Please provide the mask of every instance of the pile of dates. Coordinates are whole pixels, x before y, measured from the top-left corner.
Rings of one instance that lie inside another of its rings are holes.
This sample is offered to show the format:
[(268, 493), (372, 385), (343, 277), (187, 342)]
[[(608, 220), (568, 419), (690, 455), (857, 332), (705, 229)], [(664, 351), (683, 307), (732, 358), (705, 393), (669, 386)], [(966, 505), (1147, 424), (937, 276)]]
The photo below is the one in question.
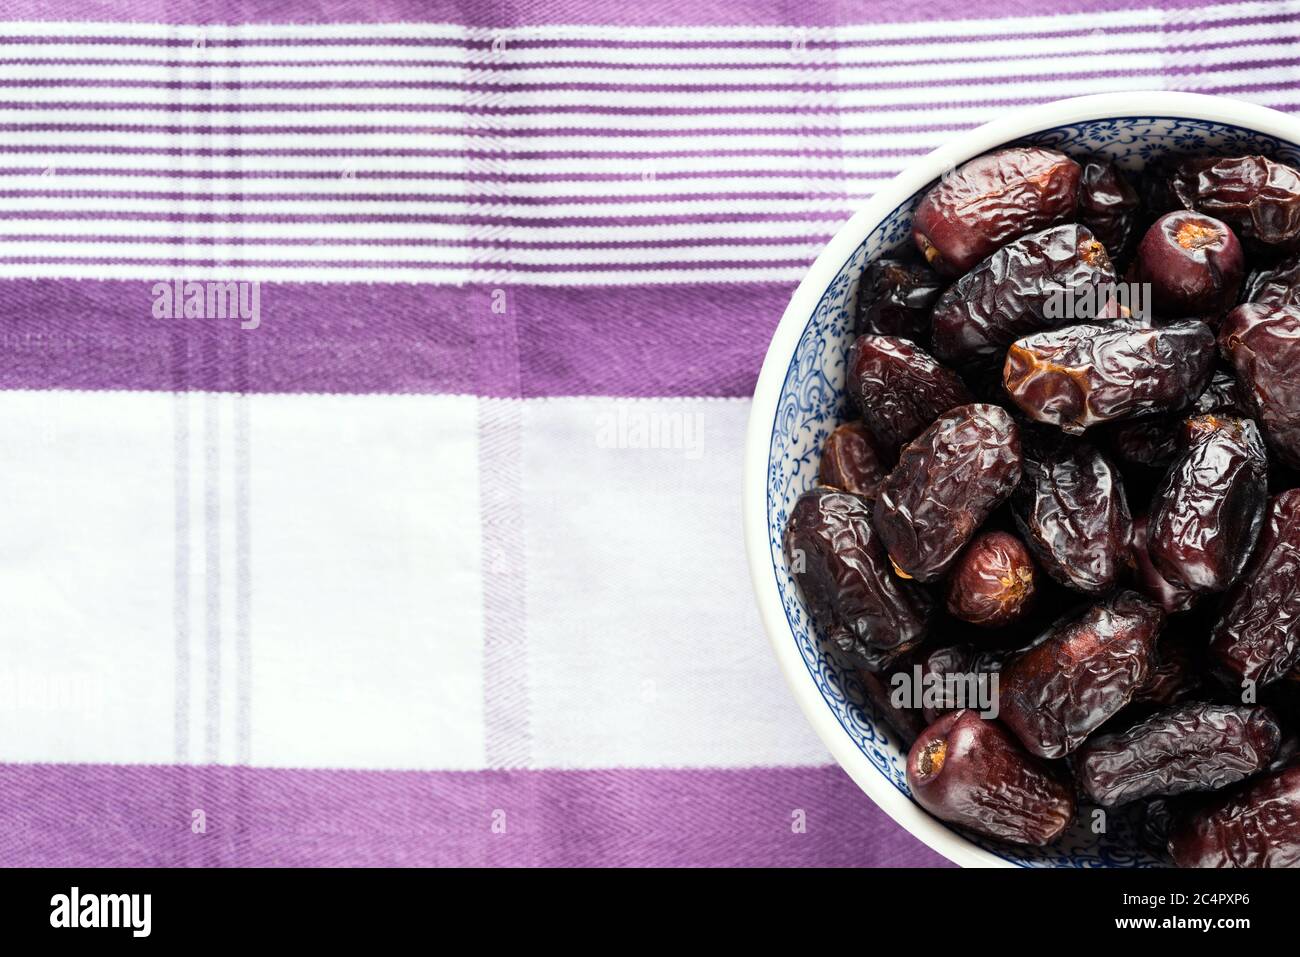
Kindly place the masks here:
[[(785, 521), (784, 554), (821, 636), (850, 669), (870, 705), (911, 745), (906, 775), (915, 801), (943, 821), (1005, 842), (1046, 846), (1073, 827), (1104, 829), (1114, 814), (1153, 852), (1185, 867), (1300, 867), (1300, 475), (1300, 286), (1300, 171), (1261, 156), (1173, 157), (1131, 174), (1102, 159), (1076, 159), (1046, 148), (1014, 147), (974, 159), (933, 185), (915, 209), (911, 246), (870, 264), (857, 287), (857, 336), (846, 357), (848, 419), (823, 440), (817, 486), (799, 497)], [(995, 693), (979, 707), (956, 692), (975, 677)]]

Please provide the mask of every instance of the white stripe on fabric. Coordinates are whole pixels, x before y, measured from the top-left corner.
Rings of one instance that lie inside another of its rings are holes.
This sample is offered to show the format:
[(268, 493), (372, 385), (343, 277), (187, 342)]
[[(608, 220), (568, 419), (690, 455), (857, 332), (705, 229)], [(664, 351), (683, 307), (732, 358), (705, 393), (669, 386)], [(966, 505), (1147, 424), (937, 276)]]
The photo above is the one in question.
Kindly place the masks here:
[[(0, 580), (10, 637), (0, 658), (0, 761), (147, 763), (241, 762), (273, 767), (475, 769), (486, 767), (483, 688), (483, 590), (477, 443), (478, 403), (513, 403), (523, 426), (520, 509), (533, 767), (822, 765), (828, 758), (784, 687), (753, 607), (736, 518), (745, 400), (595, 398), (484, 400), (461, 396), (188, 395), (189, 756), (176, 755), (173, 596), (173, 524), (174, 396), (166, 393), (44, 393), (0, 391), (0, 447), (22, 463), (4, 528), (16, 563)], [(237, 402), (247, 403), (250, 556), (255, 582), (248, 623), (251, 735), (242, 750), (237, 540), (240, 505)], [(636, 448), (637, 423), (686, 428), (665, 449)], [(218, 526), (206, 524), (215, 499)]]
[[(826, 751), (798, 715), (776, 667), (754, 607), (738, 526), (741, 447), (750, 403), (737, 400), (571, 398), (524, 402), (523, 514), (526, 518), (528, 655), (534, 760), (543, 767), (796, 765), (821, 763)], [(642, 448), (654, 428), (664, 437), (663, 448)]]

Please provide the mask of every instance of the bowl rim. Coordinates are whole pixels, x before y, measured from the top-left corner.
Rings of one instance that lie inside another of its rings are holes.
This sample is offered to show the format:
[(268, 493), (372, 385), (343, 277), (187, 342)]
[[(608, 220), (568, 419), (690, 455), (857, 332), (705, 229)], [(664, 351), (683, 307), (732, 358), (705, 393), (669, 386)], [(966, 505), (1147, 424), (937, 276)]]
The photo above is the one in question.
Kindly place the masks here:
[(1157, 90), (1099, 94), (1065, 99), (1023, 109), (958, 135), (911, 164), (883, 186), (837, 232), (810, 267), (794, 293), (770, 341), (755, 388), (746, 432), (742, 493), (742, 511), (746, 555), (761, 619), (786, 682), (807, 719), (837, 762), (876, 805), (912, 835), (949, 860), (963, 867), (1018, 866), (980, 847), (936, 820), (893, 786), (862, 753), (826, 703), (799, 653), (778, 594), (769, 545), (766, 504), (768, 459), (778, 399), (791, 358), (826, 289), (858, 246), (886, 216), (941, 173), (992, 149), (1028, 135), (1061, 126), (1106, 119), (1166, 117), (1207, 121), (1242, 127), (1300, 146), (1300, 119), (1266, 107), (1225, 97)]

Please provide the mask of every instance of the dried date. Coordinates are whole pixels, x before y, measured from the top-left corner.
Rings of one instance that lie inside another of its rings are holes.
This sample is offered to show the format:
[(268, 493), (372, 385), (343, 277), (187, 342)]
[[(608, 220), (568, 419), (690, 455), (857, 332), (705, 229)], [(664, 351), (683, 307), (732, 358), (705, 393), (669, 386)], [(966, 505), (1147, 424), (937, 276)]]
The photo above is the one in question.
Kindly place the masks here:
[(1076, 757), (1077, 778), (1085, 795), (1098, 805), (1110, 807), (1145, 798), (1220, 789), (1266, 769), (1277, 749), (1282, 734), (1277, 720), (1267, 708), (1199, 703), (1190, 703), (1154, 714), (1124, 731), (1095, 737), (1082, 747)]
[(964, 273), (1005, 243), (1046, 226), (1072, 219), (1076, 210), (1081, 169), (1077, 163), (1060, 152), (1036, 148), (1010, 148), (973, 159), (941, 179), (920, 201), (913, 217), (913, 237), (919, 250), (931, 265), (945, 275), (954, 276)]
[(1128, 563), (1132, 523), (1120, 475), (1101, 453), (1086, 443), (1025, 442), (1022, 481), (1011, 497), (1011, 508), (1015, 523), (1035, 559), (1054, 579), (1069, 588), (1091, 595), (1108, 592)]
[(1030, 607), (1035, 591), (1034, 565), (1026, 548), (1015, 536), (1000, 530), (979, 534), (960, 555), (948, 579), (946, 593), (946, 606), (950, 613), (961, 620), (984, 627), (1002, 627), (1022, 618)]
[(935, 272), (923, 263), (890, 258), (875, 261), (868, 265), (859, 284), (856, 311), (858, 333), (898, 337), (925, 344), (930, 338), (930, 309), (947, 284)]
[(1087, 428), (1105, 422), (1188, 407), (1208, 384), (1215, 352), (1213, 333), (1205, 323), (1194, 320), (1156, 327), (1117, 322), (1105, 325), (1079, 325), (1039, 333), (1016, 341), (1007, 353), (1004, 371), (1005, 390), (1021, 410), (1035, 420), (1054, 425), (1071, 434), (1082, 434)]
[(1226, 590), (1241, 572), (1249, 558), (1262, 527), (1267, 501), (1267, 454), (1258, 429), (1252, 420), (1214, 415), (1190, 417), (1184, 425), (1184, 446), (1181, 454), (1170, 467), (1154, 498), (1149, 530), (1148, 553), (1156, 569), (1169, 583), (1201, 593)]
[(993, 509), (1006, 499), (1021, 478), (1021, 449), (1018, 429), (1009, 415), (1000, 407), (973, 403), (948, 411), (903, 449), (897, 465), (880, 485), (873, 515), (876, 529), (897, 571), (904, 576), (930, 582), (944, 574)]
[(817, 487), (803, 494), (793, 508), (782, 540), (787, 562), (813, 617), (838, 652), (853, 665), (878, 672), (919, 643), (925, 634), (933, 604), (925, 590), (894, 575), (871, 521), (870, 504), (853, 494)]
[(1031, 753), (1048, 758), (1060, 758), (1076, 750), (1091, 733), (1125, 707), (1148, 679), (1153, 660), (1155, 640), (1165, 618), (1159, 607), (1130, 591), (1121, 591), (1090, 607), (1082, 614), (1057, 623), (1028, 648), (1002, 667), (1000, 682), (1000, 717)]
[(1086, 288), (1115, 283), (1114, 269), (1104, 248), (1086, 227), (1072, 224), (1054, 227), (1022, 238), (1005, 245), (960, 278), (939, 297), (932, 312), (932, 347), (939, 360), (978, 371), (997, 371), (1001, 366), (1007, 349), (1015, 340), (1042, 330), (1064, 326), (1071, 322), (1066, 301)]
[(1220, 326), (1218, 340), (1220, 351), (1234, 369), (1241, 385), (1242, 398), (1258, 420), (1270, 445), (1281, 459), (1294, 468), (1300, 468), (1300, 362), (1300, 307), (1290, 306), (1269, 307), (1256, 304), (1245, 304), (1231, 311)]
[(1243, 303), (1254, 303), (1258, 305), (1271, 307), (1300, 305), (1300, 256), (1293, 256), (1278, 263), (1256, 270), (1249, 275), (1243, 287), (1241, 298)]
[(1055, 773), (1028, 754), (996, 721), (982, 719), (975, 711), (963, 710), (944, 715), (923, 731), (911, 748), (907, 764), (907, 781), (913, 796), (922, 807), (941, 819), (995, 838), (1028, 845), (1047, 845), (1060, 836), (1074, 818), (1075, 805), (1071, 790)]
[(1228, 225), (1204, 214), (1184, 210), (1166, 214), (1149, 228), (1138, 247), (1135, 273), (1137, 281), (1150, 283), (1153, 308), (1158, 315), (1174, 317), (1193, 315), (1218, 316), (1236, 301), (1244, 273), (1244, 254), (1237, 238)]
[(1121, 258), (1129, 252), (1135, 239), (1140, 200), (1138, 192), (1121, 171), (1110, 161), (1094, 160), (1083, 164), (1080, 180), (1078, 218), (1081, 223), (1088, 227), (1114, 258)]
[(1300, 488), (1277, 495), (1269, 504), (1266, 519), (1254, 553), (1238, 581), (1226, 594), (1222, 613), (1212, 629), (1209, 650), (1211, 662), (1230, 686), (1243, 687), (1246, 681), (1259, 688), (1284, 677), (1300, 660)]
[(1169, 189), (1183, 208), (1197, 210), (1227, 222), (1243, 239), (1250, 238), (1268, 245), (1291, 246), (1300, 236), (1300, 174), (1293, 168), (1258, 155), (1236, 157), (1200, 158), (1183, 161), (1175, 167)]
[(961, 379), (953, 372), (940, 364), (913, 342), (895, 337), (863, 335), (854, 342), (849, 353), (847, 391), (861, 412), (863, 422), (874, 438), (878, 449), (893, 461), (902, 445), (915, 437), (941, 415), (954, 407), (971, 403), (973, 398)]
[(1176, 817), (1169, 839), (1169, 852), (1177, 866), (1203, 868), (1281, 868), (1300, 867), (1300, 766), (1291, 766), (1262, 777), (1242, 788), (1185, 811)]
[(887, 469), (872, 444), (871, 438), (865, 426), (857, 422), (843, 424), (833, 430), (823, 446), (819, 469), (819, 480), (821, 484), (873, 499), (879, 483), (887, 473)]

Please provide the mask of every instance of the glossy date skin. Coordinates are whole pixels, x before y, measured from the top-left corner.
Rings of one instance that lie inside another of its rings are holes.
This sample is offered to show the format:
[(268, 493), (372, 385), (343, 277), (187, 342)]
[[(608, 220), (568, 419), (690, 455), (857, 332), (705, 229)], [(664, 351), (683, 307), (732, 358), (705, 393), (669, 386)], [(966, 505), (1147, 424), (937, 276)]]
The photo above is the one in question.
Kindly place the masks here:
[(902, 450), (898, 464), (880, 485), (873, 516), (876, 529), (899, 575), (928, 583), (942, 576), (993, 510), (1005, 500), (1021, 478), (1021, 452), (1019, 430), (1009, 415), (998, 406), (971, 403), (948, 411)]
[(1053, 771), (1031, 757), (997, 721), (981, 719), (977, 712), (965, 709), (944, 715), (923, 731), (912, 746), (907, 763), (907, 780), (913, 796), (921, 806), (943, 820), (1000, 840), (1039, 846), (1051, 843), (1068, 827), (1074, 816), (1075, 806), (1072, 791)]
[(874, 498), (878, 485), (888, 471), (874, 447), (869, 432), (860, 422), (845, 423), (833, 430), (823, 446), (819, 469), (820, 484), (868, 498)]
[(933, 268), (948, 276), (961, 275), (1009, 241), (1049, 225), (1073, 219), (1076, 209), (1081, 170), (1078, 164), (1060, 152), (1035, 148), (1010, 148), (973, 159), (941, 179), (920, 201), (913, 217), (913, 237), (918, 249)]
[(947, 283), (925, 264), (894, 258), (875, 260), (868, 266), (860, 282), (856, 308), (858, 333), (898, 337), (924, 344), (929, 341), (930, 310)]
[(1243, 279), (1245, 258), (1239, 241), (1227, 224), (1199, 213), (1184, 210), (1166, 214), (1149, 228), (1138, 247), (1136, 267), (1137, 281), (1150, 283), (1154, 309), (1159, 316), (1218, 315), (1235, 303)]
[(1293, 256), (1278, 263), (1252, 272), (1247, 279), (1243, 288), (1241, 298), (1243, 303), (1253, 303), (1263, 306), (1289, 306), (1300, 305), (1300, 256)]
[(1177, 866), (1191, 868), (1300, 868), (1300, 767), (1295, 765), (1271, 773), (1176, 817), (1168, 842), (1170, 855)]
[(1276, 719), (1267, 708), (1199, 703), (1181, 705), (1152, 715), (1121, 732), (1094, 737), (1078, 752), (1075, 762), (1077, 778), (1084, 794), (1094, 803), (1108, 808), (1149, 797), (1218, 790), (1267, 768), (1278, 747), (1282, 732)]
[(1205, 323), (1193, 320), (1155, 327), (1124, 323), (1078, 325), (1039, 333), (1015, 341), (1007, 353), (1004, 369), (1005, 390), (1024, 413), (1039, 422), (1055, 425), (1067, 433), (1078, 435), (1097, 424), (1188, 407), (1209, 383), (1215, 354), (1215, 335)]
[(1083, 164), (1080, 180), (1078, 218), (1106, 248), (1113, 258), (1121, 258), (1129, 252), (1136, 238), (1136, 227), (1140, 204), (1139, 194), (1127, 178), (1113, 163), (1094, 160)]
[(870, 503), (852, 494), (825, 488), (815, 488), (803, 494), (794, 505), (782, 540), (787, 562), (813, 617), (839, 654), (852, 665), (871, 671), (882, 670), (921, 641), (926, 631), (933, 606), (929, 595), (913, 583), (901, 580), (894, 574), (871, 521)]
[(1082, 443), (1025, 441), (1023, 479), (1011, 497), (1011, 509), (1018, 530), (1035, 559), (1057, 581), (1071, 589), (1088, 594), (1103, 594), (1111, 588), (1128, 564), (1132, 522), (1120, 475), (1106, 458), (1092, 446)]
[(1295, 371), (1300, 368), (1300, 307), (1290, 306), (1269, 307), (1257, 304), (1245, 304), (1231, 311), (1220, 325), (1218, 343), (1222, 355), (1232, 366), (1241, 385), (1242, 397), (1260, 423), (1269, 444), (1283, 461), (1294, 468), (1300, 468), (1300, 376)]
[(849, 351), (847, 388), (850, 396), (861, 411), (862, 421), (873, 437), (879, 451), (893, 461), (902, 445), (914, 438), (941, 415), (952, 408), (973, 402), (973, 398), (963, 382), (956, 374), (939, 363), (912, 341), (894, 337), (863, 335), (856, 339)]
[(1257, 155), (1187, 160), (1175, 166), (1169, 189), (1182, 207), (1202, 212), (1228, 223), (1241, 238), (1251, 238), (1267, 245), (1290, 246), (1300, 239), (1300, 174), (1293, 168)]
[(1223, 609), (1212, 630), (1209, 649), (1211, 663), (1231, 690), (1241, 690), (1247, 680), (1259, 688), (1285, 677), (1300, 661), (1300, 488), (1279, 494), (1271, 501), (1257, 546), (1241, 577), (1225, 596)]
[(1170, 467), (1153, 500), (1147, 551), (1156, 569), (1170, 584), (1202, 594), (1226, 590), (1242, 571), (1251, 554), (1263, 524), (1268, 495), (1267, 453), (1254, 421), (1212, 414), (1188, 419), (1184, 426), (1184, 449)]
[(1030, 752), (1044, 758), (1061, 758), (1075, 751), (1089, 735), (1126, 706), (1148, 679), (1152, 667), (1155, 641), (1165, 618), (1160, 608), (1131, 591), (1120, 591), (1087, 609), (1082, 615), (1062, 620), (1003, 667), (1000, 679), (1000, 718)]
[(1146, 515), (1134, 520), (1131, 548), (1134, 570), (1134, 581), (1139, 591), (1160, 605), (1167, 615), (1191, 610), (1198, 597), (1196, 592), (1188, 588), (1172, 584), (1155, 568), (1148, 551), (1149, 533), (1149, 523)]
[(1002, 627), (1022, 618), (1031, 605), (1035, 591), (1035, 573), (1034, 564), (1026, 548), (1015, 536), (1003, 531), (990, 531), (978, 535), (960, 555), (949, 576), (946, 589), (946, 607), (955, 618), (983, 627)]
[(1114, 269), (1104, 248), (1086, 227), (1073, 224), (1053, 227), (1006, 244), (961, 277), (940, 296), (932, 312), (932, 347), (937, 358), (956, 367), (996, 371), (1001, 367), (1007, 347), (1016, 340), (1042, 330), (1064, 326), (1073, 321), (1065, 316), (1049, 317), (1050, 303), (1069, 293), (1076, 293), (1084, 287), (1115, 282)]

